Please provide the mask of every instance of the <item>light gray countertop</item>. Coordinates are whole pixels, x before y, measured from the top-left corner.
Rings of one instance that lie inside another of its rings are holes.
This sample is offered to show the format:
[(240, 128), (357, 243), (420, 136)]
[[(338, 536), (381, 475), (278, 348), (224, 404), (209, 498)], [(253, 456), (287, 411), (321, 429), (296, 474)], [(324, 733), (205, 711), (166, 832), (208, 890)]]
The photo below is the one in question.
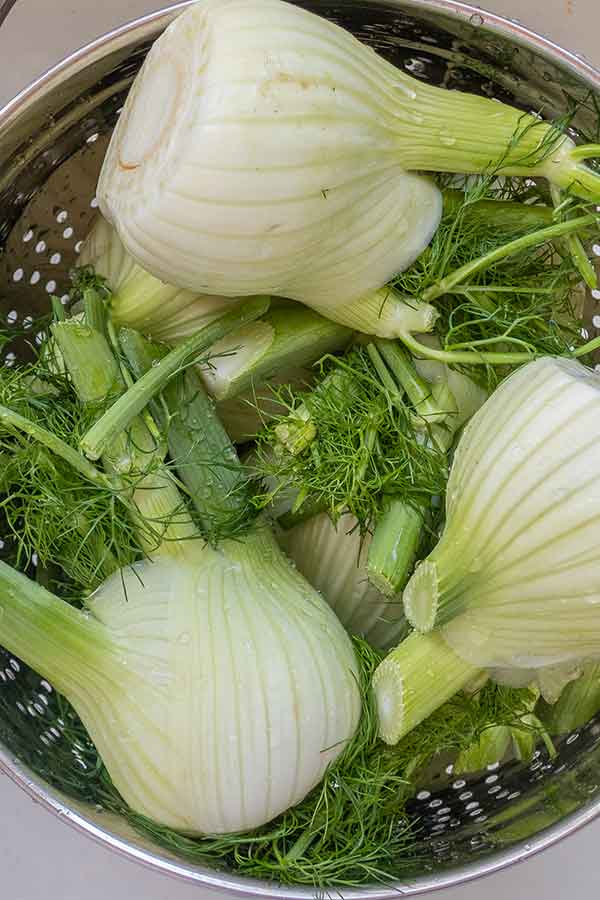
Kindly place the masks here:
[[(193, 900), (212, 893), (215, 899), (221, 895), (163, 877), (108, 852), (38, 807), (8, 780), (0, 776), (0, 900), (127, 900)], [(162, 0), (19, 0), (0, 30), (0, 104), (9, 99), (38, 73), (87, 41), (125, 21), (172, 3)], [(565, 900), (569, 895), (588, 900), (600, 896), (600, 870), (596, 856), (600, 842), (600, 820), (540, 856), (484, 880), (442, 892), (443, 900), (496, 900), (529, 898), (549, 900)], [(600, 0), (488, 0), (484, 5), (496, 12), (519, 18), (527, 25), (554, 38), (558, 42), (600, 63)]]

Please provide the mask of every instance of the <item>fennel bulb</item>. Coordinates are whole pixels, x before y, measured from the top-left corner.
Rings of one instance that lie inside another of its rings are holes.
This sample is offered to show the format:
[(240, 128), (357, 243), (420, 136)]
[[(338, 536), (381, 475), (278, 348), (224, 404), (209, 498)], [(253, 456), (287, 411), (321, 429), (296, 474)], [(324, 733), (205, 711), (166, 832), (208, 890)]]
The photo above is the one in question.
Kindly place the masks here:
[(99, 205), (137, 261), (155, 276), (193, 291), (230, 295), (266, 293), (294, 298), (333, 316), (410, 265), (428, 243), (440, 220), (442, 205), (439, 189), (414, 171), (483, 172), (498, 163), (503, 174), (540, 175), (587, 198), (600, 199), (599, 177), (579, 161), (587, 154), (544, 122), (486, 98), (442, 90), (411, 78), (336, 25), (304, 9), (276, 0), (200, 0), (173, 22), (155, 43), (130, 93), (106, 155), (98, 186)]
[(88, 613), (78, 612), (4, 564), (0, 564), (1, 603), (0, 642), (54, 683), (78, 711), (119, 792), (133, 809), (155, 821), (188, 833), (226, 833), (258, 827), (301, 800), (320, 781), (328, 764), (337, 757), (355, 730), (360, 711), (356, 666), (350, 641), (330, 609), (285, 559), (266, 528), (242, 543), (230, 542), (216, 551), (197, 542), (190, 544), (186, 560), (144, 560), (109, 577), (87, 602)]
[[(131, 809), (161, 824), (190, 834), (236, 832), (260, 826), (301, 800), (319, 782), (329, 762), (337, 758), (356, 731), (361, 705), (357, 664), (352, 644), (330, 608), (282, 554), (269, 528), (249, 516), (247, 483), (233, 448), (194, 372), (182, 370), (186, 362), (232, 329), (264, 314), (265, 304), (253, 299), (234, 309), (164, 357), (148, 362), (148, 371), (127, 389), (109, 343), (88, 317), (102, 324), (103, 300), (87, 296), (83, 322), (58, 320), (51, 327), (66, 369), (64, 389), (93, 411), (93, 423), (74, 443), (88, 449), (88, 458), (61, 436), (15, 411), (0, 406), (0, 427), (9, 434), (24, 433), (45, 452), (53, 454), (128, 516), (143, 559), (124, 568), (116, 564), (79, 611), (4, 563), (0, 563), (0, 643), (49, 680), (74, 706), (99, 752), (115, 786)], [(164, 458), (166, 445), (197, 514), (194, 519)], [(66, 511), (74, 501), (70, 492), (63, 500)], [(105, 568), (112, 557), (99, 548)], [(103, 470), (88, 459), (102, 459)], [(147, 407), (160, 413), (154, 422)]]
[(523, 367), (509, 376), (468, 424), (457, 448), (447, 488), (446, 525), (442, 538), (428, 559), (419, 566), (405, 592), (405, 608), (410, 621), (421, 630), (444, 624), (444, 637), (458, 653), (479, 666), (502, 668), (538, 668), (600, 656), (600, 572), (596, 524), (600, 502), (600, 484), (596, 448), (600, 432), (600, 376), (575, 361), (545, 357)]
[(307, 520), (286, 531), (279, 531), (279, 542), (304, 576), (323, 596), (347, 630), (368, 640), (372, 646), (384, 648), (397, 642), (407, 629), (400, 594), (394, 598), (385, 596), (369, 583), (366, 565), (371, 535), (361, 535), (358, 521), (350, 515), (343, 515), (335, 525), (325, 512)]
[[(441, 194), (429, 179), (406, 172), (390, 126), (399, 116), (410, 121), (417, 117), (409, 92), (398, 73), (338, 27), (298, 7), (273, 0), (200, 2), (185, 12), (156, 41), (130, 93), (106, 157), (97, 190), (103, 215), (115, 225), (127, 249), (151, 274), (192, 291), (229, 295), (268, 293), (299, 300), (328, 314), (382, 286), (394, 273), (410, 264), (428, 243), (439, 221), (442, 207)], [(394, 111), (392, 94), (396, 93), (401, 106)]]
[(426, 560), (419, 564), (403, 595), (407, 619), (424, 634), (415, 633), (384, 660), (373, 677), (382, 738), (392, 744), (484, 669), (515, 670), (515, 679), (535, 677), (548, 693), (554, 683), (564, 684), (579, 663), (600, 659), (600, 555), (597, 538), (600, 480), (597, 450), (600, 433), (600, 375), (572, 360), (547, 357), (525, 365), (507, 378), (468, 424), (457, 447), (447, 489), (446, 526), (437, 546)]

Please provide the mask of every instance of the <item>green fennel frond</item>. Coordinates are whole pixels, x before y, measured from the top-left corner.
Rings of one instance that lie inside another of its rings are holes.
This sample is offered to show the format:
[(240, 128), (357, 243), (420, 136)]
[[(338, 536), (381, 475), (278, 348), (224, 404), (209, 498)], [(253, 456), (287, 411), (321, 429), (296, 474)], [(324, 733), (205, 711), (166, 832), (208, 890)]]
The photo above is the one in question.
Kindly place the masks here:
[(278, 442), (277, 427), (287, 422), (287, 415), (277, 416), (258, 438), (256, 468), (257, 474), (276, 484), (275, 489), (267, 490), (254, 499), (259, 505), (268, 506), (280, 490), (291, 486), (297, 490), (301, 501), (309, 497), (312, 505), (327, 511), (335, 522), (345, 510), (354, 515), (364, 531), (378, 518), (387, 495), (401, 495), (416, 506), (444, 494), (447, 475), (447, 461), (444, 454), (423, 438), (423, 423), (415, 422), (412, 409), (397, 397), (392, 401), (369, 357), (366, 347), (357, 345), (345, 358), (325, 357), (321, 374), (324, 379), (333, 372), (350, 373), (354, 388), (343, 396), (338, 392), (322, 391), (299, 392), (283, 388), (277, 398), (293, 414), (302, 404), (307, 408), (316, 427), (316, 437), (301, 453), (291, 454), (282, 449)]

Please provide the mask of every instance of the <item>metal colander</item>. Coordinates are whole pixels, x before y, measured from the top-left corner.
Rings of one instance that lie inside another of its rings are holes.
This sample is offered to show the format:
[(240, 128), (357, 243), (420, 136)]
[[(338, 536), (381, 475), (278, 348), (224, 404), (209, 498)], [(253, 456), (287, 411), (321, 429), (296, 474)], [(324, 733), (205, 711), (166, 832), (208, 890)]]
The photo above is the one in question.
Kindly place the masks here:
[[(0, 112), (0, 249), (0, 316), (6, 326), (25, 333), (30, 342), (41, 341), (34, 322), (48, 311), (49, 293), (69, 301), (69, 273), (95, 213), (95, 184), (107, 142), (129, 86), (150, 45), (177, 13), (189, 4), (185, 3), (141, 19), (91, 44), (48, 73)], [(392, 897), (400, 894), (416, 894), (491, 872), (547, 846), (594, 818), (600, 811), (600, 722), (594, 721), (560, 741), (556, 758), (550, 761), (542, 749), (529, 764), (498, 762), (473, 778), (453, 777), (451, 767), (432, 777), (430, 786), (418, 794), (411, 809), (423, 827), (422, 860), (412, 878), (393, 887), (343, 891), (344, 897)], [(305, 5), (342, 25), (416, 77), (447, 87), (485, 94), (530, 111), (543, 109), (545, 116), (559, 117), (577, 108), (572, 124), (577, 133), (598, 143), (600, 73), (583, 61), (513, 23), (451, 0), (347, 0), (332, 4), (316, 0)], [(313, 896), (309, 889), (285, 888), (217, 872), (174, 856), (134, 830), (124, 818), (87, 802), (95, 795), (88, 747), (82, 743), (74, 714), (45, 681), (0, 648), (0, 768), (37, 800), (104, 844), (162, 871), (238, 893), (300, 898)], [(56, 776), (64, 786), (69, 771), (70, 796), (58, 792), (52, 785)], [(18, 341), (5, 355), (4, 365), (11, 365), (20, 349)], [(589, 332), (593, 333), (595, 299), (588, 298)], [(0, 538), (0, 555), (7, 550)]]

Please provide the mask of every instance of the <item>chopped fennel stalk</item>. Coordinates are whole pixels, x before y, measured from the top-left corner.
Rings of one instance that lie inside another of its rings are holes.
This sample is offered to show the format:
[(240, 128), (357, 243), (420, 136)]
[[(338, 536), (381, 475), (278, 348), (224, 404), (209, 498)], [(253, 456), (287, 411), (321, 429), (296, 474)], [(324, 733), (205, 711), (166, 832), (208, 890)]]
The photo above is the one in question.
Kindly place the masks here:
[(232, 332), (211, 346), (211, 358), (201, 368), (202, 377), (209, 392), (217, 401), (226, 400), (246, 392), (254, 386), (267, 383), (283, 369), (295, 369), (314, 362), (327, 353), (343, 349), (349, 342), (351, 335), (350, 330), (323, 317), (302, 305), (290, 303), (284, 306), (274, 307), (262, 318)]
[(395, 744), (479, 674), (480, 669), (461, 660), (438, 634), (422, 635), (413, 633), (394, 650), (390, 652), (376, 670), (372, 683), (377, 705), (380, 737), (388, 744)]
[(422, 538), (422, 534), (426, 510), (409, 506), (404, 500), (397, 498), (389, 498), (378, 521), (369, 546), (367, 569), (369, 582), (384, 595), (390, 597), (397, 596), (403, 590), (412, 572)]

